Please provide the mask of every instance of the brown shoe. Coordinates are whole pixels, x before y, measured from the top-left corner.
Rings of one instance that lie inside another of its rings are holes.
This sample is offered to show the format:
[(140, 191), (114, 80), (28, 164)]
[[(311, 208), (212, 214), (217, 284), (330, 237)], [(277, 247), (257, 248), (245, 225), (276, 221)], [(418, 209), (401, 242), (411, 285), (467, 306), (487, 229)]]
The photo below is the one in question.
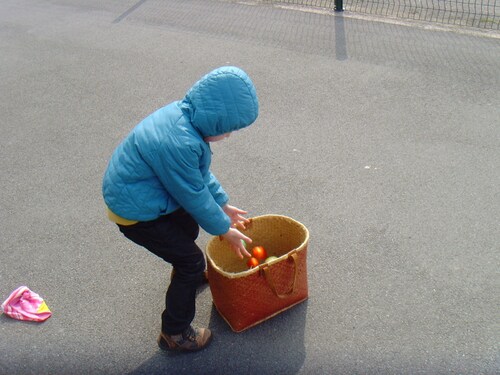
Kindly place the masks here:
[(194, 328), (190, 326), (183, 333), (176, 335), (168, 335), (164, 333), (161, 333), (158, 339), (159, 347), (164, 350), (171, 351), (197, 351), (203, 349), (209, 345), (213, 337), (211, 332), (209, 329), (201, 328)]

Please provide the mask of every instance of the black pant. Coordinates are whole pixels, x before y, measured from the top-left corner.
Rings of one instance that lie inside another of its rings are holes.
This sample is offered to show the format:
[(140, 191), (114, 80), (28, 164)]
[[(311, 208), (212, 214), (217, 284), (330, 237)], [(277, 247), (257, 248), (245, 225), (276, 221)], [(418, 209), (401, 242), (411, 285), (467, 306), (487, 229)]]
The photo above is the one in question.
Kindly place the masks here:
[(195, 220), (182, 208), (170, 214), (163, 216), (155, 220), (146, 222), (139, 222), (133, 225), (127, 226), (118, 225), (122, 233), (129, 239), (170, 263), (174, 266), (175, 271), (166, 295), (166, 307), (162, 315), (162, 332), (171, 335), (180, 333), (190, 325), (195, 315), (195, 303), (196, 291), (202, 282), (206, 264), (204, 255), (201, 249), (196, 245), (195, 241), (199, 233), (199, 227)]

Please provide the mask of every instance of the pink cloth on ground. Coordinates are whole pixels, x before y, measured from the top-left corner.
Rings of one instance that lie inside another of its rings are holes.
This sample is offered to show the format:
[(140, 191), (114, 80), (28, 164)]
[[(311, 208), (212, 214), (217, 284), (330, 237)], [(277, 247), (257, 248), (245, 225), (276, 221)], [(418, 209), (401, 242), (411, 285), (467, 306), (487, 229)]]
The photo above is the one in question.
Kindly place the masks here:
[(42, 298), (38, 294), (33, 292), (27, 286), (21, 286), (12, 292), (10, 295), (1, 306), (3, 313), (12, 318), (19, 320), (25, 320), (29, 321), (42, 322), (49, 318), (52, 314)]

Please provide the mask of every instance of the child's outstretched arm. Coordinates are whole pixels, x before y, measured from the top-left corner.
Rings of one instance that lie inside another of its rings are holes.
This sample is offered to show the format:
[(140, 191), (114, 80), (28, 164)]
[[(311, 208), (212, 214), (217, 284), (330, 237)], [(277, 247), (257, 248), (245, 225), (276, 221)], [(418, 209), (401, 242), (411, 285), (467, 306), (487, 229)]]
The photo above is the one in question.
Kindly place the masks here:
[(244, 256), (251, 257), (251, 255), (246, 249), (242, 242), (242, 240), (248, 243), (252, 243), (252, 240), (236, 229), (231, 227), (225, 234), (221, 235), (225, 240), (229, 242), (231, 248), (237, 256), (243, 259)]
[(222, 207), (223, 211), (227, 214), (231, 221), (231, 224), (236, 227), (241, 226), (244, 230), (245, 228), (245, 224), (249, 224), (250, 220), (241, 215), (249, 214), (248, 213), (248, 212), (235, 207), (228, 204), (227, 204)]

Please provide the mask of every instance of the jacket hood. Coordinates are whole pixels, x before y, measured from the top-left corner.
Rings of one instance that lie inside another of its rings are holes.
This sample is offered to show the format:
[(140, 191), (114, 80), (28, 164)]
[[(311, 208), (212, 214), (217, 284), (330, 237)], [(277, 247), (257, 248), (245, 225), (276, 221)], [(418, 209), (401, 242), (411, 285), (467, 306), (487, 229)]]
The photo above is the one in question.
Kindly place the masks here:
[(244, 71), (236, 67), (229, 66), (216, 69), (206, 75), (193, 85), (181, 102), (180, 107), (189, 117), (191, 122), (198, 132), (204, 137), (219, 135), (241, 129), (250, 125), (257, 119), (259, 106), (255, 88), (251, 80)]

